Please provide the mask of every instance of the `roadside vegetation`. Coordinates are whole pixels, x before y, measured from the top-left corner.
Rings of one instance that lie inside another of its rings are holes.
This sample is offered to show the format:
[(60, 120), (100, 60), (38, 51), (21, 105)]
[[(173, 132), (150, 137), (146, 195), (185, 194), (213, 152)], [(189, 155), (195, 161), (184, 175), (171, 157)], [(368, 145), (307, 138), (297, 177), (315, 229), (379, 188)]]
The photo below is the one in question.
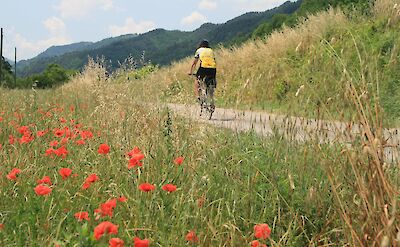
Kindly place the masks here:
[[(247, 109), (257, 109), (313, 117), (321, 117), (324, 107), (330, 113), (323, 118), (345, 118), (350, 121), (355, 114), (348, 96), (348, 87), (351, 83), (364, 88), (363, 91), (379, 98), (388, 122), (396, 122), (400, 115), (398, 87), (399, 87), (399, 57), (400, 35), (398, 27), (399, 23), (399, 8), (395, 1), (378, 0), (367, 15), (354, 10), (345, 14), (339, 9), (333, 9), (309, 16), (293, 28), (285, 27), (263, 39), (247, 42), (238, 47), (217, 49), (218, 67), (217, 106)], [(190, 57), (169, 67), (163, 68), (144, 81), (138, 81), (137, 84), (146, 83), (148, 89), (143, 92), (145, 98), (157, 98), (163, 100), (183, 103), (191, 102), (193, 93), (193, 79), (186, 74), (190, 65)], [(344, 75), (351, 75), (351, 81)]]

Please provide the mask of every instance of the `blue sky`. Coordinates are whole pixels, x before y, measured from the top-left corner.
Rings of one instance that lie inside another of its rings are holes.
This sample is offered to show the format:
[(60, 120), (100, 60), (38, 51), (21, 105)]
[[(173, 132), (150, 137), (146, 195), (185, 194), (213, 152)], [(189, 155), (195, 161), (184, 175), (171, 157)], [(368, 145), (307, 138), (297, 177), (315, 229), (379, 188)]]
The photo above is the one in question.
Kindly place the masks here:
[(84, 41), (98, 41), (105, 38), (130, 33), (143, 33), (156, 28), (162, 28), (170, 30), (183, 30), (190, 31), (195, 29), (205, 22), (222, 23), (249, 11), (263, 11), (281, 5), (286, 0), (158, 0), (33, 0), (13, 0), (2, 3), (0, 25), (4, 30), (4, 44), (3, 55), (8, 58), (14, 58), (14, 47), (18, 48), (18, 60), (31, 58), (53, 45), (61, 45)]

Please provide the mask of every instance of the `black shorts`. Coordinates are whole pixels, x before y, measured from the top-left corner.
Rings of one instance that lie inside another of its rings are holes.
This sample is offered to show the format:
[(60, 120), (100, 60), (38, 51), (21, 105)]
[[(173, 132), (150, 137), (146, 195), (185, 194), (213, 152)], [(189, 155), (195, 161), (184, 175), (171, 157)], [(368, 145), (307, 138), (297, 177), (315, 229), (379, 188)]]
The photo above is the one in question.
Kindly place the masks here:
[(196, 75), (199, 80), (201, 80), (205, 79), (205, 81), (207, 85), (212, 84), (215, 86), (216, 86), (216, 69), (214, 68), (206, 68), (200, 67), (197, 72)]

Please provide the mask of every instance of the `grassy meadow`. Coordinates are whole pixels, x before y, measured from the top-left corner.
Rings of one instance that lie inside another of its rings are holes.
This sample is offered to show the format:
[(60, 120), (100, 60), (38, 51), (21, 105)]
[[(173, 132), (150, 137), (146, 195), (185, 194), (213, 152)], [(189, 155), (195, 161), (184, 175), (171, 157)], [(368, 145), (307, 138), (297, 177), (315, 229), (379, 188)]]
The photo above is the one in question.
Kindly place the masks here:
[(381, 126), (395, 125), (398, 112), (398, 76), (400, 7), (391, 1), (378, 0), (368, 17), (333, 10), (310, 17), (294, 29), (285, 28), (265, 39), (247, 43), (240, 47), (218, 49), (219, 65), (218, 106), (237, 108), (263, 109), (290, 114), (335, 119), (350, 119), (362, 125), (362, 132), (353, 137), (350, 143), (323, 144), (316, 138), (302, 143), (287, 139), (276, 131), (270, 137), (262, 137), (253, 132), (236, 132), (199, 123), (179, 117), (162, 104), (145, 104), (149, 102), (193, 102), (192, 79), (185, 74), (190, 66), (190, 59), (141, 75), (136, 71), (120, 71), (110, 78), (105, 78), (104, 67), (91, 60), (84, 70), (61, 87), (45, 90), (0, 90), (0, 246), (124, 246), (166, 246), (369, 246), (400, 246), (400, 224), (398, 163), (385, 161), (386, 142)]

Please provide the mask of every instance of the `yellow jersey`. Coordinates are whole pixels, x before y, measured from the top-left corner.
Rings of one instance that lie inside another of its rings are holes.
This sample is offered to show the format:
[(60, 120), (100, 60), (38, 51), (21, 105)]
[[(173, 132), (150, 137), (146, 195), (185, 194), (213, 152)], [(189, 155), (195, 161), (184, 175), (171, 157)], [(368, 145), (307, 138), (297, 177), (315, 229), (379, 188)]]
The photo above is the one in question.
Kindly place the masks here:
[(207, 68), (216, 68), (216, 63), (213, 51), (211, 48), (209, 48), (202, 47), (196, 50), (195, 57), (196, 58), (200, 59), (201, 63), (200, 62), (200, 67)]

